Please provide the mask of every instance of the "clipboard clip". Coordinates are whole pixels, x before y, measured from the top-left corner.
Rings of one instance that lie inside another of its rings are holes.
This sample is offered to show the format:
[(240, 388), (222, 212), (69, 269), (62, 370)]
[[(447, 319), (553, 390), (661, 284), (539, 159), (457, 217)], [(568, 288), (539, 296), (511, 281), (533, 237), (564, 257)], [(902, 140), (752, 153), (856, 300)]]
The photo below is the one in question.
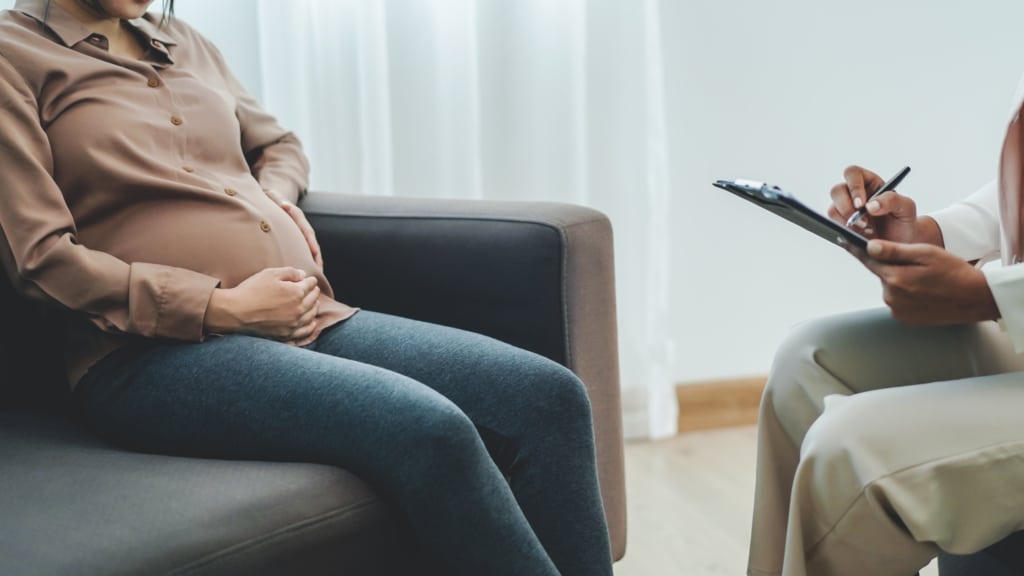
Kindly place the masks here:
[(763, 182), (741, 179), (734, 180), (719, 180), (715, 182), (715, 186), (735, 192), (739, 192), (758, 202), (770, 202), (777, 201), (782, 197), (788, 196), (778, 186), (771, 186)]

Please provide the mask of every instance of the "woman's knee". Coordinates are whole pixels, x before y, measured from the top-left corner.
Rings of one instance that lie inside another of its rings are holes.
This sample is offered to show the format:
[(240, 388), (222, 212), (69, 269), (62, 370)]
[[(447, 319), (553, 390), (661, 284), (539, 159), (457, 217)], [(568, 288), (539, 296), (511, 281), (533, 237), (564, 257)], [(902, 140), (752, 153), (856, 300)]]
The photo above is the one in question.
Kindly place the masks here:
[(583, 382), (571, 371), (563, 366), (552, 361), (545, 360), (533, 369), (527, 377), (532, 381), (531, 392), (536, 398), (536, 408), (533, 412), (533, 417), (543, 420), (546, 426), (569, 425), (577, 425), (592, 429), (592, 409), (588, 392)]
[(474, 424), (467, 415), (455, 405), (445, 401), (418, 408), (416, 412), (408, 415), (407, 419), (396, 429), (391, 431), (394, 440), (393, 451), (409, 463), (421, 462), (423, 466), (457, 466), (460, 461), (471, 460), (487, 453)]
[(489, 455), (472, 421), (451, 402), (441, 401), (419, 406), (397, 418), (390, 418), (379, 423), (378, 442), (373, 442), (372, 450), (364, 457), (366, 478), (399, 499), (436, 497), (460, 482), (479, 477), (479, 472), (490, 465)]

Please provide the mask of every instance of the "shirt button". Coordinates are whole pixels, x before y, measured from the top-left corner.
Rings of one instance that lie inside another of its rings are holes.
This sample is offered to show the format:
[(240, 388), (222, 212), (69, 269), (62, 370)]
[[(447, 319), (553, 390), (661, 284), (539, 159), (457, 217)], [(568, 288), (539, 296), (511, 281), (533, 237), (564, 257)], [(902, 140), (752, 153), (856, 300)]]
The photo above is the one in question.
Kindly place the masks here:
[(271, 227), (269, 223), (265, 220), (260, 222), (260, 227), (263, 232), (268, 233), (271, 231)]
[(228, 188), (223, 191), (229, 196), (235, 197), (238, 194), (237, 190), (230, 188)]
[(194, 172), (194, 168), (190, 166), (184, 166), (183, 165), (182, 170), (188, 173), (192, 173)]
[(152, 88), (156, 88), (160, 86), (160, 82), (158, 79), (154, 78), (150, 78), (148, 81), (147, 85)]
[(172, 116), (170, 119), (171, 123), (176, 126), (180, 126), (184, 122), (181, 118), (176, 116)]

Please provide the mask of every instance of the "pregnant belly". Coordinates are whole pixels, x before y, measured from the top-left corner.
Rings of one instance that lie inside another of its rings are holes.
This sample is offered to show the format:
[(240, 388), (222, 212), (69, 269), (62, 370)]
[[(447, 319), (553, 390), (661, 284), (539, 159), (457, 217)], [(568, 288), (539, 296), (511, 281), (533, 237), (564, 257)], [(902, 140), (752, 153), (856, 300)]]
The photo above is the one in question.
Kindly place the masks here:
[(222, 281), (221, 287), (231, 288), (264, 268), (291, 266), (316, 275), (316, 268), (307, 243), (296, 225), (284, 211), (272, 204), (241, 210), (236, 207), (219, 210), (206, 204), (194, 210), (183, 210), (177, 205), (175, 210), (152, 210), (126, 218), (115, 227), (105, 226), (102, 234), (80, 231), (80, 239), (87, 247), (106, 252), (129, 263), (141, 262), (185, 268), (212, 276)]

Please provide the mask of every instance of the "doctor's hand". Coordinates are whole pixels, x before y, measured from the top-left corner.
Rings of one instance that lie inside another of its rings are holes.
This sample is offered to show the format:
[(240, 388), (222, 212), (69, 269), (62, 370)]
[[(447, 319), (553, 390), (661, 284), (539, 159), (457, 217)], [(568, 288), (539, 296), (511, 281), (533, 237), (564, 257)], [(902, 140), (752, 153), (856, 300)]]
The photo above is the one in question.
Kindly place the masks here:
[(967, 262), (936, 246), (922, 243), (907, 244), (875, 239), (869, 242), (866, 255), (860, 257), (863, 264), (882, 281), (883, 299), (895, 319), (914, 325), (951, 325), (999, 319), (1000, 314), (983, 272)]
[(885, 182), (878, 174), (858, 166), (850, 166), (844, 170), (844, 182), (835, 185), (831, 190), (832, 204), (828, 210), (828, 216), (844, 226), (851, 215), (867, 203), (867, 213), (853, 225), (853, 229), (868, 238), (877, 238), (906, 243), (924, 243), (942, 246), (941, 232), (934, 220), (929, 217), (918, 217), (915, 201), (893, 190), (882, 194), (868, 201), (870, 193), (882, 187)]

